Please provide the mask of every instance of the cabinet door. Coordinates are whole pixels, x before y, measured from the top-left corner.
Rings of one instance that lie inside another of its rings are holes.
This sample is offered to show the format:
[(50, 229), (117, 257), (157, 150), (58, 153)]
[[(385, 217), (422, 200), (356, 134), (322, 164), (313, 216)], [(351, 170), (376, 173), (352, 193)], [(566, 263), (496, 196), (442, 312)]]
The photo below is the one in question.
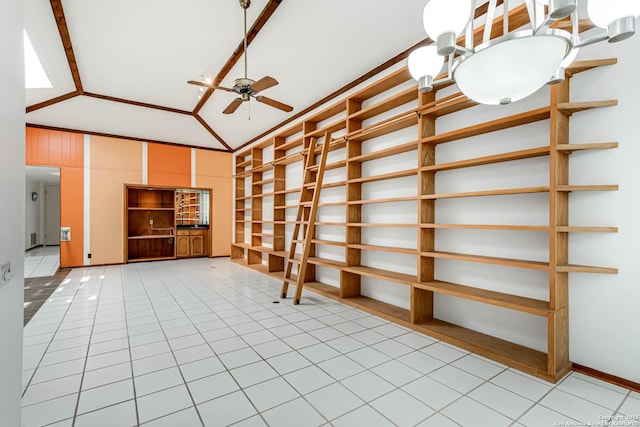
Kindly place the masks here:
[(191, 238), (191, 245), (190, 243), (191, 252), (191, 256), (203, 256), (204, 254), (204, 236), (201, 234), (197, 235), (191, 235), (190, 240)]
[(189, 235), (178, 235), (176, 241), (177, 245), (176, 250), (177, 251), (176, 256), (179, 257), (186, 257), (190, 256), (190, 239)]

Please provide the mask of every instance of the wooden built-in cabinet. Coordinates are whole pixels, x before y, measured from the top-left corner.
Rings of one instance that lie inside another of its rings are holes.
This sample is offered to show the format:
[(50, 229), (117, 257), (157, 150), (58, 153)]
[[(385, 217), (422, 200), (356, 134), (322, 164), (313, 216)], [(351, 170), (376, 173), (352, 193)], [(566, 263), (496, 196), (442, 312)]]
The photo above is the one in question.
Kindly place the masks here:
[(208, 247), (208, 230), (204, 229), (178, 229), (177, 234), (177, 252), (176, 256), (179, 258), (186, 257), (197, 257), (208, 256), (207, 245)]
[[(617, 232), (617, 228), (608, 226), (574, 226), (569, 223), (569, 193), (615, 191), (618, 185), (571, 185), (568, 172), (570, 157), (574, 152), (617, 148), (616, 142), (569, 143), (570, 115), (586, 110), (616, 105), (617, 101), (571, 102), (569, 94), (571, 78), (593, 68), (615, 64), (615, 59), (576, 62), (567, 68), (567, 80), (550, 88), (550, 100), (547, 106), (468, 126), (452, 128), (450, 120), (447, 132), (438, 132), (436, 125), (440, 118), (477, 106), (474, 102), (449, 87), (436, 87), (432, 93), (419, 94), (414, 86), (406, 88), (411, 78), (406, 68), (401, 69), (264, 141), (237, 153), (235, 160), (235, 238), (231, 248), (233, 261), (282, 280), (284, 274), (286, 229), (294, 224), (290, 216), (298, 207), (291, 197), (302, 189), (287, 185), (287, 166), (303, 161), (312, 140), (330, 132), (333, 137), (331, 151), (342, 150), (345, 155), (333, 156), (327, 163), (325, 170), (343, 168), (345, 180), (324, 181), (322, 189), (344, 187), (345, 201), (320, 201), (319, 207), (344, 206), (344, 218), (327, 221), (321, 216), (316, 222), (316, 230), (325, 227), (343, 228), (345, 238), (340, 240), (314, 239), (304, 284), (305, 288), (414, 329), (547, 380), (556, 382), (573, 367), (569, 359), (568, 278), (572, 272), (616, 274), (617, 268), (570, 264), (569, 259), (569, 233)], [(546, 322), (547, 351), (540, 351), (436, 318), (436, 294), (512, 310), (541, 318)], [(461, 224), (436, 213), (440, 200), (511, 196), (540, 198), (541, 193), (548, 196), (548, 224)], [(512, 188), (506, 179), (502, 189), (438, 193), (436, 182), (441, 172), (534, 158), (548, 159), (549, 180), (545, 185)], [(449, 252), (438, 249), (438, 230), (487, 230), (493, 233), (545, 233), (549, 240), (547, 259), (543, 261)], [(481, 288), (473, 285), (436, 280), (437, 260), (478, 263), (544, 272), (548, 280), (541, 285), (548, 287), (548, 299), (539, 299)], [(539, 122), (548, 122), (549, 138), (535, 148), (510, 150), (498, 154), (444, 162), (438, 162), (438, 147), (444, 144), (495, 132)], [(417, 204), (417, 222), (371, 223), (366, 221), (363, 207), (378, 203), (394, 204), (409, 201)], [(363, 276), (410, 287), (408, 309), (364, 296), (360, 290)], [(396, 247), (368, 244), (363, 237), (365, 228), (414, 228), (417, 234), (415, 247)], [(416, 177), (418, 194), (368, 199), (365, 185), (404, 177)], [(367, 252), (403, 254), (415, 257), (417, 269), (415, 274), (372, 267), (364, 259)], [(415, 153), (416, 164), (408, 169), (374, 175), (364, 174), (367, 163), (403, 153)], [(394, 144), (376, 148), (368, 147), (369, 142), (408, 128), (418, 129), (416, 135), (403, 141), (394, 136)], [(315, 267), (338, 270), (339, 287), (319, 282)], [(330, 247), (345, 248), (341, 260), (316, 257), (317, 248)], [(417, 106), (400, 113), (396, 111), (409, 103)], [(274, 160), (263, 161), (267, 150)]]
[(150, 188), (127, 186), (126, 191), (126, 225), (125, 229), (126, 235), (126, 258), (127, 262), (167, 259), (175, 258), (175, 206), (173, 189)]
[[(208, 250), (210, 234), (208, 226), (202, 227), (201, 196), (206, 190), (186, 189), (133, 185), (125, 185), (125, 260), (129, 262), (174, 259), (178, 257), (201, 257), (210, 255)], [(189, 227), (177, 229), (177, 225)], [(209, 209), (208, 202), (205, 209)]]

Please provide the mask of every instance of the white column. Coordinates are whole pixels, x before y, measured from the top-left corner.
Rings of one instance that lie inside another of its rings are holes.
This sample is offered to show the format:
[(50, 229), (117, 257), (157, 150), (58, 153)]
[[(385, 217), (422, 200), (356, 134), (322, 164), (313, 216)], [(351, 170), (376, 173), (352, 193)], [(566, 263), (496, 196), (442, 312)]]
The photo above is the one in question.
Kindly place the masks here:
[(90, 265), (91, 263), (89, 256), (91, 249), (91, 240), (90, 238), (91, 224), (90, 220), (91, 208), (90, 172), (90, 135), (86, 134), (84, 136), (84, 244), (83, 242), (84, 252), (83, 256), (84, 260), (83, 265)]

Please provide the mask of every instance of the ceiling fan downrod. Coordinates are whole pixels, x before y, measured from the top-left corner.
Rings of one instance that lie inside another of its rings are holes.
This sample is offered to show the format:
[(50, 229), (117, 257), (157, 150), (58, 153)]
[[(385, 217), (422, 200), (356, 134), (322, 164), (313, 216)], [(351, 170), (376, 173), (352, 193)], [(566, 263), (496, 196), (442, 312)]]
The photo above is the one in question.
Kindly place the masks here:
[(245, 75), (245, 79), (249, 78), (248, 77), (247, 64), (248, 60), (247, 55), (248, 57), (247, 44), (247, 10), (250, 6), (252, 0), (239, 0), (240, 4), (243, 9), (244, 15), (244, 61)]

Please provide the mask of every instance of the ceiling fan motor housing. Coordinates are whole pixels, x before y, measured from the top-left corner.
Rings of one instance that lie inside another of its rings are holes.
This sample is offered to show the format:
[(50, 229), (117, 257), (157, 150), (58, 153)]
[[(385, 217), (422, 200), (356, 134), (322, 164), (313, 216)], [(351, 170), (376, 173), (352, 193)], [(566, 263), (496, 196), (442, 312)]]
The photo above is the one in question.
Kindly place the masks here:
[(250, 87), (256, 82), (254, 80), (247, 78), (240, 78), (233, 81), (233, 91), (241, 95), (247, 94), (248, 95), (253, 95), (258, 92), (254, 90)]

